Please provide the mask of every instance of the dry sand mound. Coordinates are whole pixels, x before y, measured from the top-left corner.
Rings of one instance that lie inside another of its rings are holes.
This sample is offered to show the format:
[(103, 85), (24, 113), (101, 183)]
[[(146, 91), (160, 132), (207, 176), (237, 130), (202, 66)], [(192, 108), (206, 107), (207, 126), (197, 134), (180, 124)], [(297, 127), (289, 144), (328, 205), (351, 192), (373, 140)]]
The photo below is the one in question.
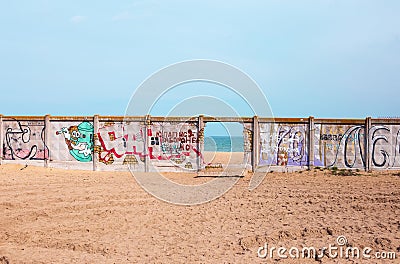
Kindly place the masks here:
[[(257, 256), (257, 249), (267, 243), (276, 247), (308, 246), (321, 247), (334, 243), (339, 235), (346, 236), (349, 245), (361, 247), (367, 246), (375, 250), (397, 251), (397, 261), (382, 261), (381, 263), (398, 263), (400, 254), (400, 177), (391, 172), (364, 173), (360, 176), (334, 176), (328, 171), (313, 170), (300, 173), (269, 173), (262, 184), (252, 192), (248, 190), (249, 176), (241, 178), (234, 188), (217, 200), (197, 206), (178, 206), (159, 201), (139, 187), (133, 177), (127, 172), (108, 172), (70, 171), (11, 165), (2, 165), (0, 171), (0, 263), (186, 263), (190, 262), (207, 263), (267, 263)], [(364, 263), (364, 260), (331, 259), (326, 256), (319, 260), (282, 260), (278, 263)], [(189, 174), (170, 173), (169, 178), (194, 184), (205, 180)], [(368, 263), (380, 263), (375, 259)]]

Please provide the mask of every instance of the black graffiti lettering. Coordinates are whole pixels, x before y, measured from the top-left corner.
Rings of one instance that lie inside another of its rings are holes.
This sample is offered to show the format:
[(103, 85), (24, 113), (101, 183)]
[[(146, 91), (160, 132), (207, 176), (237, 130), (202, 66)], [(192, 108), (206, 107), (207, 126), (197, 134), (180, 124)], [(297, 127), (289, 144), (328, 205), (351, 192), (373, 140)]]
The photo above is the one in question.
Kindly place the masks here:
[(342, 134), (321, 134), (320, 136), (320, 140), (322, 140), (329, 141), (327, 140), (334, 141), (340, 141), (342, 138)]
[(375, 133), (381, 130), (390, 131), (387, 127), (379, 127), (373, 132), (372, 139), (372, 161), (374, 165), (374, 166), (381, 167), (385, 166), (389, 158), (389, 155), (387, 151), (385, 150), (380, 150), (380, 154), (381, 153), (383, 157), (383, 161), (380, 163), (379, 164), (376, 160), (375, 154), (376, 152), (375, 151), (377, 143), (382, 140), (387, 143), (388, 143), (386, 136), (382, 135), (376, 136)]
[[(293, 162), (297, 165), (302, 165), (303, 162), (306, 163), (308, 162), (307, 157), (305, 154), (305, 143), (304, 128), (295, 126), (279, 126), (278, 131), (276, 134), (278, 136), (270, 136), (267, 138), (274, 139), (276, 138), (278, 142), (277, 142), (275, 147), (273, 147), (275, 153), (274, 157), (276, 164), (283, 165), (287, 165), (288, 162)], [(269, 147), (265, 146), (266, 148), (270, 149)]]
[[(339, 143), (337, 148), (333, 148), (336, 150), (333, 162), (327, 167), (335, 166), (338, 160), (339, 155), (343, 155), (344, 165), (349, 168), (353, 168), (358, 159), (357, 153), (357, 149), (360, 154), (360, 158), (363, 165), (365, 167), (364, 149), (361, 144), (362, 142), (358, 140), (358, 144), (353, 138), (360, 138), (360, 136), (364, 131), (364, 126), (355, 126), (348, 128), (344, 135), (338, 133), (338, 137)], [(353, 147), (350, 149), (354, 149), (354, 153), (350, 159), (349, 153), (350, 151), (349, 145)], [(326, 148), (331, 149), (330, 146)], [(342, 149), (342, 153), (339, 151)]]
[[(45, 129), (44, 124), (35, 123), (31, 122), (26, 125), (22, 125), (21, 121), (15, 121), (14, 126), (18, 128), (13, 128), (9, 126), (6, 130), (5, 137), (5, 144), (3, 148), (3, 158), (15, 160), (15, 159), (30, 160), (41, 160), (45, 159), (48, 155), (48, 149), (45, 145), (44, 138), (44, 133)], [(39, 126), (40, 135), (36, 134)]]

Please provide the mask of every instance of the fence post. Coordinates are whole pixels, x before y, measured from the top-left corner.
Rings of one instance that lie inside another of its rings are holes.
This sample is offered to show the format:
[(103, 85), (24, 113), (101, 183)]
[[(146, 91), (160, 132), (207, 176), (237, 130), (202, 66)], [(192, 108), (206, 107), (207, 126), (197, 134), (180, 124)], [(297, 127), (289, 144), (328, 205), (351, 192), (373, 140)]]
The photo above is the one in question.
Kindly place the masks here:
[(252, 143), (252, 160), (251, 158), (252, 166), (252, 172), (255, 172), (258, 165), (260, 152), (260, 148), (259, 131), (259, 123), (258, 118), (259, 117), (255, 116), (253, 118), (253, 124)]
[(145, 172), (148, 172), (149, 170), (149, 165), (150, 159), (149, 154), (149, 150), (148, 148), (150, 144), (149, 140), (148, 131), (151, 127), (151, 117), (150, 115), (146, 115), (145, 118), (145, 130), (144, 134), (145, 138), (144, 142), (145, 146), (144, 145), (145, 161)]
[(197, 160), (197, 170), (198, 172), (201, 171), (201, 153), (203, 153), (204, 147), (204, 129), (205, 125), (203, 119), (204, 116), (203, 115), (199, 115), (198, 120), (198, 138), (197, 147), (198, 151)]
[[(97, 134), (99, 130), (99, 115), (94, 115), (93, 120), (93, 130), (94, 128), (93, 135), (93, 144), (95, 150), (95, 147), (98, 142), (97, 138)], [(93, 159), (93, 171), (98, 171), (98, 164), (99, 154), (98, 152), (96, 156), (96, 151), (93, 151), (92, 155)]]
[(311, 170), (314, 166), (314, 135), (315, 131), (314, 126), (314, 118), (313, 116), (309, 116), (308, 123), (308, 164), (308, 169)]
[(3, 115), (0, 115), (0, 165), (2, 165), (3, 161), (3, 153), (4, 137), (4, 130), (3, 119)]
[(365, 120), (364, 137), (364, 142), (365, 150), (364, 148), (365, 158), (365, 171), (370, 171), (371, 169), (371, 162), (370, 143), (370, 137), (369, 132), (371, 128), (371, 117), (367, 117)]
[[(44, 136), (45, 141), (44, 144), (44, 149), (45, 153), (44, 158), (44, 167), (46, 167), (46, 169), (49, 165), (50, 147), (50, 116), (48, 113), (44, 118), (44, 122), (45, 122), (44, 126), (45, 131)], [(46, 155), (46, 146), (49, 151), (48, 150), (48, 155)]]

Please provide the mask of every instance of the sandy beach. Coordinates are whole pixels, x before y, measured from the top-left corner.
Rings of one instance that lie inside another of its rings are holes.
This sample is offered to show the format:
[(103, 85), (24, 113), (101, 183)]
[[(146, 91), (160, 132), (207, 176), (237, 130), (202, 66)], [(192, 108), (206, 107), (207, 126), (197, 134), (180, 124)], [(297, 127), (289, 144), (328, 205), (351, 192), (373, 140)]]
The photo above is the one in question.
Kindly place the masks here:
[[(251, 175), (240, 178), (237, 184), (223, 196), (211, 202), (194, 206), (178, 206), (158, 200), (141, 188), (129, 172), (99, 172), (50, 169), (19, 165), (1, 165), (0, 170), (0, 255), (0, 263), (224, 263), (336, 263), (397, 263), (400, 256), (400, 179), (398, 172), (392, 171), (367, 173), (362, 171), (356, 176), (334, 176), (331, 171), (318, 169), (294, 173), (268, 173), (260, 186), (252, 191), (247, 190)], [(279, 259), (279, 257), (260, 259), (257, 254), (258, 249), (266, 243), (271, 247), (325, 247), (336, 242), (337, 236), (345, 236), (350, 246), (369, 247), (374, 251), (393, 251), (397, 253), (397, 260), (367, 260), (324, 257), (320, 259)], [(206, 180), (189, 173), (167, 173), (168, 178), (187, 184), (198, 184)]]

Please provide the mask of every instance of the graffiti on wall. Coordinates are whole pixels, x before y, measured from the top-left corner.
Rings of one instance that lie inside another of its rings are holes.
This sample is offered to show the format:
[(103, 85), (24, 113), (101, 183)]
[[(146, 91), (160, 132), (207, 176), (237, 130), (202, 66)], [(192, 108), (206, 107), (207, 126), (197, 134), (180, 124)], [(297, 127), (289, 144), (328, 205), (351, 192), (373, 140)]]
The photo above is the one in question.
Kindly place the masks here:
[(19, 159), (24, 160), (43, 160), (48, 157), (49, 153), (48, 147), (45, 145), (44, 138), (44, 131), (45, 129), (44, 122), (38, 121), (12, 121), (8, 122), (5, 122), (5, 137), (2, 155), (5, 160), (15, 160)]
[(84, 162), (88, 162), (92, 161), (93, 145), (93, 131), (94, 133), (93, 125), (89, 122), (84, 121), (78, 125), (74, 125), (67, 127), (63, 127), (59, 130), (56, 131), (56, 135), (60, 135), (64, 136), (65, 143), (67, 147), (69, 152), (77, 161)]
[[(348, 168), (365, 168), (366, 164), (366, 151), (365, 147), (366, 141), (364, 127), (365, 126), (361, 125), (317, 124), (314, 128), (314, 165), (318, 166)], [(265, 123), (260, 125), (260, 138), (261, 144), (260, 165), (303, 166), (308, 164), (307, 138), (306, 137), (307, 125)], [(370, 143), (369, 150), (370, 163), (372, 167), (379, 168), (391, 168), (400, 167), (400, 125), (373, 125), (368, 134)]]
[[(43, 160), (47, 158), (53, 161), (70, 161), (89, 162), (93, 160), (93, 155), (97, 155), (100, 164), (109, 165), (131, 165), (140, 170), (146, 159), (154, 166), (163, 167), (174, 166), (191, 169), (197, 169), (198, 161), (204, 165), (202, 154), (203, 129), (199, 133), (196, 122), (153, 122), (150, 126), (146, 126), (141, 122), (100, 122), (98, 131), (94, 131), (93, 124), (87, 121), (75, 123), (63, 121), (51, 121), (50, 126), (51, 132), (49, 140), (49, 146), (45, 146), (45, 126), (44, 121), (18, 121), (4, 120), (2, 157), (6, 160)], [(400, 168), (400, 124), (373, 124), (366, 136), (364, 125), (338, 124), (314, 124), (314, 166), (364, 169), (368, 162), (372, 168)], [(260, 123), (260, 165), (297, 166), (303, 166), (308, 165), (308, 159), (307, 124), (273, 123)], [(244, 164), (250, 164), (253, 144), (253, 128), (251, 123), (246, 123), (243, 128), (244, 148)], [(368, 151), (366, 147), (367, 139), (370, 143)]]
[(400, 125), (377, 125), (373, 126), (369, 132), (370, 141), (371, 165), (377, 168), (396, 168), (400, 167), (400, 129)]
[(354, 125), (320, 125), (315, 126), (314, 138), (315, 142), (314, 151), (314, 166), (323, 166), (330, 167), (334, 166), (338, 167), (357, 168), (363, 168), (365, 165), (365, 153), (364, 126), (360, 125), (352, 126)]
[(126, 164), (135, 166), (140, 162), (144, 162), (145, 158), (143, 129), (139, 122), (128, 122), (124, 123), (106, 122), (100, 124), (99, 130), (95, 136), (95, 148), (94, 152), (98, 155), (99, 162), (107, 165), (114, 164)]
[[(177, 166), (184, 167), (189, 169), (193, 168), (196, 163), (197, 156), (202, 154), (197, 148), (198, 143), (197, 126), (193, 123), (181, 123), (155, 122), (148, 128), (139, 122), (128, 122), (124, 123), (106, 122), (101, 125), (95, 137), (95, 142), (94, 152), (99, 156), (99, 162), (107, 165), (116, 164), (127, 164), (135, 166), (144, 162), (147, 155), (151, 163), (156, 166), (165, 161), (170, 162), (171, 166)], [(146, 139), (148, 145), (146, 150)]]
[(194, 123), (181, 123), (160, 122), (152, 124), (151, 129), (147, 131), (149, 137), (149, 157), (153, 164), (157, 165), (157, 162), (165, 161), (166, 160), (171, 161), (173, 165), (186, 168), (187, 169), (194, 169), (197, 163), (197, 157), (201, 156), (201, 152), (198, 148), (199, 137), (196, 124)]
[[(363, 125), (325, 125), (317, 124), (315, 128), (314, 165), (318, 166), (356, 168), (365, 168), (366, 164), (366, 151), (365, 147), (366, 141), (364, 127)], [(400, 167), (399, 157), (400, 131), (400, 126), (392, 125), (387, 126), (379, 125), (373, 125), (368, 133), (370, 143), (369, 150), (371, 162), (371, 166), (378, 168)]]
[(264, 123), (260, 125), (260, 139), (261, 143), (260, 160), (260, 165), (298, 166), (304, 166), (308, 164), (307, 148), (306, 141), (306, 132), (307, 126), (300, 124), (284, 124)]

